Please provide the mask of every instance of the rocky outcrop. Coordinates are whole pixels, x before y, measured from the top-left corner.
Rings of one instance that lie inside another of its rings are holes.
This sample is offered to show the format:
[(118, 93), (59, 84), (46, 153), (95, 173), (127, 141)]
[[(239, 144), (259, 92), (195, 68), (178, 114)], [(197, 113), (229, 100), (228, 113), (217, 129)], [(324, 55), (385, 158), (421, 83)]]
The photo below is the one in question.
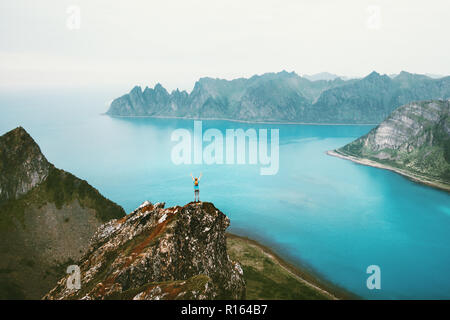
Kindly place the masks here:
[(126, 214), (121, 207), (105, 198), (94, 188), (84, 181), (67, 172), (56, 168), (46, 160), (39, 147), (23, 128), (18, 128), (0, 137), (0, 177), (2, 192), (2, 200), (0, 204), (0, 299), (40, 299), (65, 273), (67, 266), (82, 257), (87, 251), (90, 239), (101, 224), (113, 218), (121, 218)]
[(416, 100), (435, 99), (450, 99), (450, 77), (433, 79), (426, 76), (402, 72), (393, 78), (373, 72), (364, 78), (344, 81), (340, 78), (329, 78), (333, 80), (323, 80), (311, 81), (294, 73), (283, 72), (269, 73), (246, 79), (242, 78), (229, 81), (221, 79), (203, 78), (197, 81), (191, 93), (176, 91), (169, 93), (158, 83), (153, 89), (136, 87), (128, 94), (114, 100), (106, 114), (114, 116), (135, 116), (180, 117), (208, 119), (227, 119), (253, 121), (270, 121), (313, 123), (379, 123), (389, 115), (393, 110), (402, 105)]
[(434, 180), (442, 184), (450, 186), (450, 100), (431, 100), (410, 103), (403, 106), (394, 111), (387, 119), (364, 136), (335, 151), (341, 155), (354, 157), (360, 159), (366, 159), (403, 170), (405, 174)]
[(56, 286), (46, 295), (44, 299), (241, 299), (245, 297), (245, 284), (242, 270), (239, 264), (230, 260), (227, 252), (225, 231), (229, 224), (229, 219), (211, 203), (189, 203), (183, 207), (177, 206), (165, 209), (162, 203), (152, 204), (146, 201), (137, 209), (124, 218), (111, 221), (101, 226), (92, 239), (88, 253), (78, 262), (81, 272), (81, 290), (71, 289), (66, 286), (68, 276), (61, 279)]
[(39, 147), (21, 126), (11, 131), (0, 137), (0, 203), (10, 199), (16, 199), (20, 196), (26, 193), (39, 184), (48, 176), (51, 165), (41, 152)]

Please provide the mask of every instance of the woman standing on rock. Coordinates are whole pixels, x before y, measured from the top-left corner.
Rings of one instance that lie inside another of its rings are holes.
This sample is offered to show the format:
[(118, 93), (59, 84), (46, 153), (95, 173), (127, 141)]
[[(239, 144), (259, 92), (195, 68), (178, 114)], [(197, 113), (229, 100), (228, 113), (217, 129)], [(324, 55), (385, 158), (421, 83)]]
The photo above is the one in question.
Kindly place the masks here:
[(202, 176), (202, 173), (199, 174), (201, 175), (197, 178), (198, 177), (193, 177), (192, 172), (191, 174), (191, 178), (193, 179), (194, 187), (194, 202), (200, 202), (199, 197), (199, 182)]

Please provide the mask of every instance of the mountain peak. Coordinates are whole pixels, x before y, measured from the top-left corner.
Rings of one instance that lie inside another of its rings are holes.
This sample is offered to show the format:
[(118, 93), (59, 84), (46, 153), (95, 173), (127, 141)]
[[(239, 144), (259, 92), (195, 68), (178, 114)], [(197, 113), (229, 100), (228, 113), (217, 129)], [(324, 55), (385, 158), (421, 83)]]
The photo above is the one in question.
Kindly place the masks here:
[(2, 141), (11, 145), (15, 143), (26, 142), (37, 145), (35, 141), (33, 139), (23, 127), (20, 126), (8, 132), (4, 135), (0, 137), (0, 141)]
[(142, 93), (142, 89), (141, 86), (135, 85), (137, 86), (134, 86), (132, 90), (130, 92), (131, 94)]
[(155, 84), (154, 89), (155, 90), (159, 90), (164, 89), (164, 88), (161, 83), (159, 83), (159, 82)]
[(21, 126), (19, 126), (17, 127), (9, 132), (9, 133), (17, 135), (29, 135), (27, 131)]
[(373, 71), (365, 77), (365, 79), (376, 78), (381, 76), (378, 72), (374, 71)]
[(413, 77), (417, 75), (415, 74), (404, 71), (401, 71), (394, 79), (408, 79)]
[(154, 91), (156, 92), (160, 92), (164, 94), (168, 94), (167, 90), (158, 82), (154, 87)]
[(30, 190), (42, 182), (48, 175), (51, 165), (42, 153), (38, 145), (23, 127), (17, 127), (0, 137), (0, 167), (2, 174), (0, 177), (0, 202), (10, 199), (16, 199)]
[(394, 76), (394, 80), (402, 80), (406, 81), (411, 80), (419, 80), (428, 79), (430, 78), (425, 75), (421, 74), (410, 73), (405, 71), (401, 71), (395, 78)]
[(381, 74), (375, 71), (372, 71), (371, 73), (362, 79), (363, 81), (366, 80), (378, 82), (384, 82), (388, 83), (390, 82), (391, 78), (385, 74), (381, 75)]

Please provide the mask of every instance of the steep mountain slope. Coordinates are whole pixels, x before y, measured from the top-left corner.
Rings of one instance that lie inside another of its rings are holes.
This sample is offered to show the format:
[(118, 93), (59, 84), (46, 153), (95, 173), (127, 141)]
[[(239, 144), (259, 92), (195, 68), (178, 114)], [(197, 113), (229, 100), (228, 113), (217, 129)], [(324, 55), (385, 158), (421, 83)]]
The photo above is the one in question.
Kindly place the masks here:
[(336, 88), (328, 90), (321, 95), (315, 105), (309, 111), (307, 118), (311, 121), (316, 120), (317, 122), (330, 123), (375, 123), (380, 121), (386, 117), (392, 110), (393, 101), (390, 101), (393, 95), (394, 87), (391, 79), (387, 76), (382, 76), (375, 72), (373, 72), (366, 77), (351, 84), (343, 86), (342, 88)]
[(0, 137), (0, 194), (2, 195), (0, 203), (0, 299), (39, 299), (47, 292), (65, 272), (65, 267), (73, 261), (78, 259), (86, 252), (89, 240), (100, 225), (110, 219), (123, 217), (125, 213), (122, 208), (105, 198), (85, 181), (79, 179), (67, 172), (56, 168), (46, 160), (39, 147), (23, 128), (19, 127)]
[(110, 221), (100, 227), (91, 241), (89, 250), (78, 263), (81, 270), (81, 289), (68, 289), (66, 285), (68, 276), (61, 279), (56, 286), (44, 298), (49, 299), (241, 299), (245, 297), (245, 284), (242, 270), (239, 264), (230, 260), (227, 252), (225, 232), (230, 220), (211, 203), (190, 203), (182, 207), (177, 206), (165, 209), (164, 203), (152, 204), (146, 201), (137, 209), (122, 219)]
[(311, 81), (296, 74), (283, 71), (278, 73), (269, 73), (247, 79), (241, 78), (229, 81), (221, 79), (201, 78), (195, 85), (192, 93), (174, 91), (170, 94), (158, 83), (154, 89), (136, 87), (128, 94), (114, 100), (106, 114), (117, 116), (143, 116), (180, 117), (210, 119), (224, 119), (253, 121), (317, 123), (379, 123), (389, 115), (398, 106), (417, 100), (432, 99), (450, 99), (450, 77), (432, 79), (426, 76), (402, 72), (393, 78), (373, 72), (362, 79), (353, 79), (345, 81), (339, 78), (328, 81), (323, 80)]
[(364, 136), (335, 151), (332, 155), (344, 157), (365, 164), (379, 166), (393, 170), (419, 181), (445, 189), (450, 190), (450, 100), (431, 100), (409, 103), (397, 109), (383, 122)]

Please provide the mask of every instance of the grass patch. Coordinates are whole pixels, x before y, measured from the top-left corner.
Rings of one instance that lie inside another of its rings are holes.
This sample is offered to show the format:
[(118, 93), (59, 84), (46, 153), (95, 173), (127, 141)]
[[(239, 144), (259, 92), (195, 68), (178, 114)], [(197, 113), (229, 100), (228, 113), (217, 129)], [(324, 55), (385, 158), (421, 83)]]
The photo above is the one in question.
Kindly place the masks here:
[(301, 281), (282, 266), (273, 258), (268, 256), (262, 249), (247, 242), (246, 240), (234, 237), (227, 237), (227, 242), (228, 252), (231, 259), (239, 262), (243, 269), (246, 282), (246, 299), (263, 299), (306, 300), (329, 299), (329, 297), (316, 289), (309, 286)]

